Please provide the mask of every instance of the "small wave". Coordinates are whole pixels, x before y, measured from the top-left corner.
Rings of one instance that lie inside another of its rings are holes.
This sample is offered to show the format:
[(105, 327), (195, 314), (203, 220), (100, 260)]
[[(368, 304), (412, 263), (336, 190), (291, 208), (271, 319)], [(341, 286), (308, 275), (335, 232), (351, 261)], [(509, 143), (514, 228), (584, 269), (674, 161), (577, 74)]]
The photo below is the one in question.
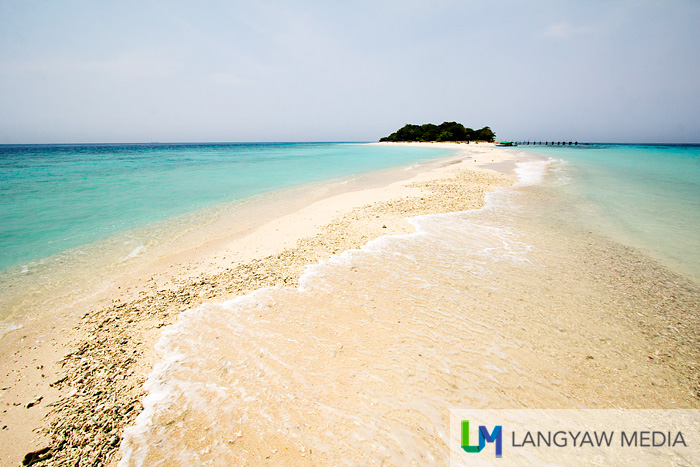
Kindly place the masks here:
[(517, 186), (530, 186), (542, 184), (547, 169), (551, 162), (548, 160), (546, 161), (538, 161), (518, 162), (516, 165), (515, 172), (519, 179), (514, 185)]
[(137, 257), (143, 254), (147, 249), (144, 245), (140, 245), (135, 248), (127, 255), (122, 258), (122, 261), (125, 261), (129, 259)]
[(573, 179), (570, 175), (570, 166), (571, 166), (570, 162), (560, 159), (549, 158), (550, 166), (548, 171), (553, 177), (551, 184), (554, 186), (564, 186), (573, 183)]
[(22, 325), (14, 323), (0, 323), (0, 336), (1, 336), (9, 332), (22, 328)]

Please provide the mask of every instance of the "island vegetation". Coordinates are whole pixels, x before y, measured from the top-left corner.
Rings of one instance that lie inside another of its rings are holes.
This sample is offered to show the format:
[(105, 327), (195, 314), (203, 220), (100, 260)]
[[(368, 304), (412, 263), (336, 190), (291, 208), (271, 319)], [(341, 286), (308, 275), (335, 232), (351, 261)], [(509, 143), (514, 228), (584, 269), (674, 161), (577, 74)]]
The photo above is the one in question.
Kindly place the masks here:
[(420, 125), (411, 124), (407, 124), (395, 132), (388, 136), (381, 138), (379, 142), (463, 142), (478, 141), (495, 142), (495, 133), (487, 126), (477, 130), (465, 127), (461, 123), (455, 122), (444, 122), (438, 125), (428, 123)]

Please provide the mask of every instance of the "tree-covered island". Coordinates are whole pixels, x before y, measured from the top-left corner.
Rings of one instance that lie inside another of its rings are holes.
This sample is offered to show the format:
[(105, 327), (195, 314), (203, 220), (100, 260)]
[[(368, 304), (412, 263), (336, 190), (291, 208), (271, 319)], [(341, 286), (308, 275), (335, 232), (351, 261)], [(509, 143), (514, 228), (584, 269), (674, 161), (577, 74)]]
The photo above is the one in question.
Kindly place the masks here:
[(487, 126), (477, 130), (464, 127), (461, 123), (453, 122), (445, 122), (439, 125), (429, 124), (416, 125), (412, 124), (407, 124), (403, 127), (390, 135), (379, 140), (381, 142), (463, 142), (478, 141), (495, 142), (495, 133)]

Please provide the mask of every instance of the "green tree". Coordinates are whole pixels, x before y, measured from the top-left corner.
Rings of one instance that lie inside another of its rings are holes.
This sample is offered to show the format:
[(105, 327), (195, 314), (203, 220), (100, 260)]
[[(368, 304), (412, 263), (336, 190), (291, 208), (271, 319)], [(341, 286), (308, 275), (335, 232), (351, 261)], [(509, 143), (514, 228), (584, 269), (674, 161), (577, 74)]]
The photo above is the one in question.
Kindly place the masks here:
[(495, 140), (495, 133), (487, 126), (486, 126), (481, 129), (476, 131), (475, 134), (475, 139), (477, 140), (490, 142), (494, 142)]
[(495, 134), (488, 126), (476, 131), (470, 128), (465, 128), (461, 123), (455, 122), (444, 122), (439, 125), (429, 124), (416, 125), (414, 124), (407, 124), (395, 132), (388, 136), (381, 138), (380, 141), (385, 142), (412, 142), (419, 141), (423, 142), (436, 141), (472, 141), (476, 140), (493, 142), (495, 139)]

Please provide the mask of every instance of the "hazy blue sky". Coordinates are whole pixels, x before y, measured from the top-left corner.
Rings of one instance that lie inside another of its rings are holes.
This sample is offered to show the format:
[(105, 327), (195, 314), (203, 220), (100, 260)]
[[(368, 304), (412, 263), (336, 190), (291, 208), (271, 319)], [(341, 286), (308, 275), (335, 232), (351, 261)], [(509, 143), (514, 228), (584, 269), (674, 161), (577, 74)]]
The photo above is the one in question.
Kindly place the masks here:
[(260, 141), (373, 141), (408, 123), (458, 121), (475, 128), (490, 125), (499, 138), (627, 142), (700, 142), (700, 0), (473, 1), (421, 0), (150, 1), (0, 0), (0, 143), (35, 142)]

